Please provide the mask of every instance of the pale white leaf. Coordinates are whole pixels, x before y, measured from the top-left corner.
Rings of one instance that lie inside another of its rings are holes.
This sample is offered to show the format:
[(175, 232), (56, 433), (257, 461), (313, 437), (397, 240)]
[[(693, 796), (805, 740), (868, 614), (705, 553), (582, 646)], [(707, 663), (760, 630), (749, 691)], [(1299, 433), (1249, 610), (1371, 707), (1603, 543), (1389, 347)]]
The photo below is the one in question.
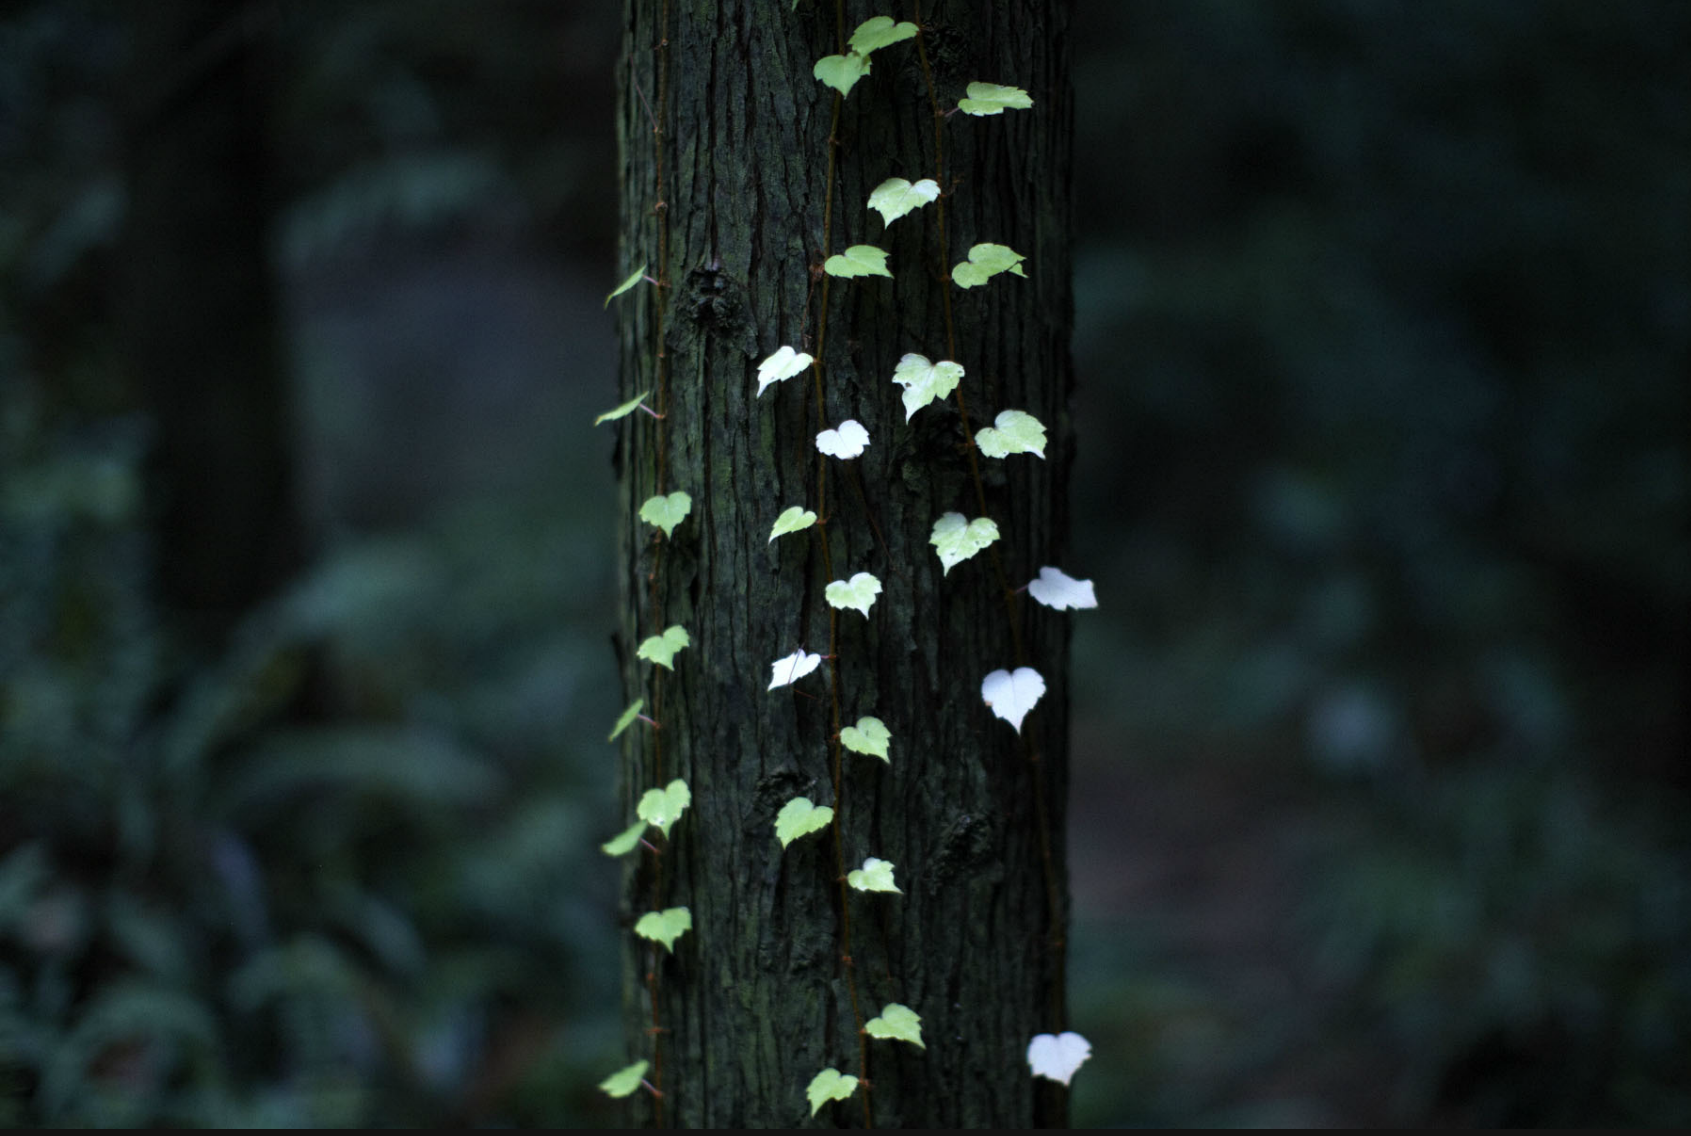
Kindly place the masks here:
[(772, 681), (767, 689), (772, 690), (778, 687), (790, 684), (814, 671), (821, 661), (821, 655), (806, 652), (801, 648), (791, 655), (776, 661), (772, 665)]
[(1041, 604), (1058, 610), (1092, 608), (1098, 607), (1092, 580), (1075, 580), (1056, 567), (1041, 567), (1038, 579), (1029, 582), (1027, 589), (1030, 595)]
[(966, 372), (961, 365), (950, 361), (931, 362), (923, 355), (907, 352), (896, 366), (892, 381), (904, 388), (902, 397), (908, 423), (916, 411), (936, 400), (951, 395)]
[(816, 448), (823, 454), (846, 460), (857, 458), (870, 443), (870, 434), (857, 420), (847, 419), (836, 428), (823, 431), (816, 436)]
[(766, 388), (776, 382), (783, 381), (801, 373), (812, 364), (813, 358), (810, 354), (796, 352), (793, 347), (784, 345), (759, 364), (757, 397), (761, 395)]
[(947, 512), (935, 522), (930, 539), (942, 563), (944, 574), (948, 574), (951, 567), (971, 557), (999, 538), (1000, 534), (994, 520), (982, 517), (969, 522), (961, 513)]
[(1019, 734), (1023, 719), (1044, 694), (1046, 688), (1042, 676), (1032, 668), (1023, 666), (1012, 672), (1001, 669), (990, 673), (983, 681), (981, 689), (982, 699), (995, 715), (1010, 723)]
[(1031, 453), (1043, 459), (1046, 436), (1043, 424), (1030, 414), (1019, 410), (1004, 410), (996, 418), (994, 426), (984, 428), (975, 434), (975, 442), (981, 453), (988, 458), (1003, 458), (1014, 453)]
[(826, 586), (824, 594), (829, 605), (836, 608), (850, 608), (858, 610), (866, 617), (882, 587), (878, 578), (867, 572), (859, 572), (852, 576), (849, 581), (834, 581)]
[(1027, 1061), (1032, 1074), (1068, 1085), (1074, 1073), (1091, 1055), (1091, 1044), (1078, 1033), (1068, 1031), (1057, 1035), (1039, 1034), (1031, 1040), (1027, 1049)]

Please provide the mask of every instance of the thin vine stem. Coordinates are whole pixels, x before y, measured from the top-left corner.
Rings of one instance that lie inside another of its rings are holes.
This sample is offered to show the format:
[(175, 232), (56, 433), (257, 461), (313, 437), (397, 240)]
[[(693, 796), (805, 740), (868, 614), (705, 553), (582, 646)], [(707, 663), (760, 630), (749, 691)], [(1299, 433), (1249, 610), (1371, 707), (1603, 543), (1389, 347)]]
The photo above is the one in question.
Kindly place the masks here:
[[(1061, 892), (1051, 842), (1048, 798), (1042, 756), (1031, 736), (1023, 735), (1022, 742), (1034, 790), (1037, 835), (1045, 890), (1053, 973), (1049, 1018), (1054, 1031), (1064, 1027), (1065, 958), (1066, 938), (1062, 929)], [(917, 52), (932, 115), (934, 139), (935, 184), (942, 188), (935, 211), (939, 250), (939, 268), (948, 359), (956, 361), (957, 351), (946, 221), (944, 126), (948, 117), (939, 106), (919, 0), (912, 0)], [(988, 552), (1004, 603), (1017, 667), (1028, 665), (1016, 592), (1010, 587), (997, 548), (989, 545)], [(964, 445), (980, 516), (987, 516), (986, 496), (963, 385), (959, 382), (954, 392), (964, 434)]]

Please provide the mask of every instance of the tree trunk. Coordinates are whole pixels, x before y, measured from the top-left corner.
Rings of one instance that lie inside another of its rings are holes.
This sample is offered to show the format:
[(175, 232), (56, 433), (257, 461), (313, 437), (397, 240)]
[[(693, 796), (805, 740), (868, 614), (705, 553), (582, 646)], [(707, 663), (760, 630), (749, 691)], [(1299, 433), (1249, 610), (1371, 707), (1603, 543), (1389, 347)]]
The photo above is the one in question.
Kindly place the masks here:
[[(693, 802), (668, 839), (630, 861), (626, 917), (686, 905), (693, 922), (672, 953), (630, 935), (625, 998), (633, 1057), (654, 1060), (636, 1109), (646, 1122), (717, 1127), (864, 1124), (867, 1097), (875, 1126), (966, 1127), (1062, 1123), (1063, 1091), (1030, 1077), (1024, 1053), (1032, 1035), (1062, 1028), (1068, 632), (1064, 616), (1013, 594), (1045, 564), (1063, 564), (1071, 442), (1070, 90), (1067, 3), (1009, 0), (921, 4), (922, 36), (876, 50), (872, 70), (839, 104), (831, 228), (823, 232), (835, 93), (812, 77), (812, 65), (887, 5), (759, 0), (627, 0), (628, 66), (621, 96), (624, 274), (645, 262), (659, 280), (619, 297), (622, 390), (664, 413), (621, 420), (625, 687), (660, 724), (625, 733), (624, 782), (629, 822), (642, 792), (684, 778)], [(936, 107), (954, 109), (970, 80), (1025, 87), (1033, 108), (942, 119), (944, 199), (885, 226), (864, 202), (884, 179), (936, 176)], [(968, 437), (1010, 407), (1036, 415), (1050, 432), (1045, 458), (976, 459)], [(966, 367), (961, 393), (906, 416), (892, 370), (911, 351)], [(1003, 539), (944, 575), (929, 536), (942, 513), (979, 517), (981, 496)], [(984, 676), (1019, 664), (1037, 668), (1048, 688), (1018, 733), (981, 701)], [(977, 242), (1003, 243), (1026, 256), (1026, 279), (1006, 274), (964, 291), (946, 276)], [(835, 827), (782, 848), (773, 829), (778, 810), (799, 795), (836, 809)], [(822, 409), (810, 370), (757, 396), (757, 363), (784, 344), (821, 356)], [(858, 1025), (895, 1001), (920, 1013), (925, 1047), (859, 1038)], [(893, 278), (827, 279), (824, 255), (859, 243), (887, 249)], [(825, 584), (869, 570), (885, 587), (867, 617), (823, 602)], [(873, 439), (860, 459), (818, 461), (815, 434), (848, 418), (864, 424)], [(868, 714), (884, 720), (892, 735), (890, 762), (838, 748), (837, 730)], [(811, 1117), (805, 1086), (826, 1066), (872, 1083)], [(637, 514), (652, 494), (689, 492), (693, 510), (666, 540)], [(675, 623), (691, 634), (671, 673), (635, 657), (635, 644)], [(871, 856), (894, 862), (899, 895), (850, 891), (839, 877)], [(769, 691), (772, 662), (801, 648), (824, 655), (837, 656), (791, 686)], [(820, 511), (826, 524), (769, 540), (776, 515), (793, 504)]]

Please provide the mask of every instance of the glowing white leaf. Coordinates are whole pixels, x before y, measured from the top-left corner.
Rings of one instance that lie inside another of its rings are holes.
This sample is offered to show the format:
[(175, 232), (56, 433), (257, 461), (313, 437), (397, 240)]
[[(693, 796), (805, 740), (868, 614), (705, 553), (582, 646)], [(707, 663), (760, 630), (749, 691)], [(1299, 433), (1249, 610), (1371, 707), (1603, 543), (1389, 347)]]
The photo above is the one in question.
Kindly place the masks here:
[(937, 199), (941, 192), (938, 185), (933, 179), (923, 179), (913, 184), (905, 179), (896, 177), (884, 181), (871, 192), (867, 204), (868, 208), (880, 212), (886, 225), (918, 208)]
[(995, 522), (988, 518), (979, 518), (968, 522), (961, 513), (947, 512), (933, 526), (930, 543), (935, 546), (945, 574), (958, 563), (973, 556), (998, 538), (1000, 534)]
[(1025, 273), (1019, 266), (1026, 258), (1006, 246), (983, 242), (972, 247), (967, 260), (953, 267), (952, 280), (958, 287), (967, 289), (986, 282), (990, 278), (1002, 272), (1009, 272), (1025, 278)]
[(758, 374), (759, 384), (756, 396), (760, 396), (766, 388), (776, 382), (785, 380), (801, 373), (812, 364), (813, 358), (810, 354), (796, 352), (793, 347), (784, 345), (759, 364)]
[(930, 362), (924, 355), (909, 353), (903, 356), (896, 367), (892, 381), (904, 388), (902, 397), (908, 423), (915, 412), (937, 399), (947, 397), (954, 391), (965, 372), (961, 365), (950, 361)]
[(824, 430), (816, 436), (816, 448), (823, 454), (846, 460), (857, 458), (870, 443), (870, 434), (857, 420), (848, 419), (834, 429)]
[(1068, 609), (1097, 608), (1093, 582), (1089, 580), (1078, 580), (1070, 577), (1055, 567), (1046, 566), (1040, 569), (1039, 577), (1027, 585), (1028, 592), (1039, 603), (1058, 610)]
[(1068, 1085), (1074, 1073), (1091, 1055), (1091, 1044), (1078, 1033), (1070, 1031), (1056, 1035), (1048, 1034), (1037, 1035), (1030, 1041), (1027, 1051), (1027, 1061), (1032, 1074)]
[(1046, 436), (1043, 424), (1031, 415), (1019, 410), (1005, 410), (997, 416), (994, 426), (984, 428), (975, 434), (975, 442), (983, 455), (990, 458), (1003, 458), (1014, 453), (1032, 453), (1043, 459)]
[(983, 680), (981, 691), (983, 700), (995, 715), (1010, 723), (1018, 733), (1024, 717), (1042, 697), (1046, 688), (1042, 676), (1031, 667), (1019, 667), (1013, 673), (1002, 669), (992, 672)]
[(866, 617), (882, 587), (878, 578), (868, 572), (859, 572), (852, 576), (849, 581), (834, 581), (826, 586), (824, 594), (829, 605), (836, 608), (850, 608), (858, 610)]
[(814, 671), (821, 661), (821, 655), (804, 652), (801, 648), (788, 657), (775, 661), (772, 665), (772, 681), (767, 689), (772, 690), (778, 687), (790, 684)]

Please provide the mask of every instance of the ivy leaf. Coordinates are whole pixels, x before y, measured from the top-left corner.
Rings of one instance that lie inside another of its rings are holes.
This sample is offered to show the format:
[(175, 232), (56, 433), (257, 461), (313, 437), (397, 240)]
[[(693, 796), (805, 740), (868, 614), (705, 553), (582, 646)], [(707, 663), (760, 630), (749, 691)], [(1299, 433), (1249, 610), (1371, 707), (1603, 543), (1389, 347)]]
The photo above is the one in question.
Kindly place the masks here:
[(801, 373), (813, 363), (813, 358), (810, 354), (796, 352), (792, 346), (783, 345), (774, 353), (762, 361), (759, 365), (758, 374), (759, 384), (756, 397), (760, 397), (766, 388), (776, 382), (785, 380)]
[(649, 391), (645, 391), (638, 395), (633, 399), (611, 410), (598, 415), (595, 419), (593, 425), (596, 426), (606, 421), (611, 421), (624, 417), (640, 407)]
[(1070, 577), (1055, 567), (1046, 566), (1040, 569), (1039, 577), (1027, 585), (1028, 592), (1039, 603), (1058, 610), (1069, 609), (1097, 608), (1093, 582), (1089, 580), (1078, 580)]
[(1000, 114), (1006, 109), (1029, 109), (1033, 104), (1031, 97), (1021, 88), (981, 82), (970, 82), (966, 89), (967, 97), (959, 101), (958, 109), (973, 116), (987, 116)]
[(881, 212), (884, 225), (889, 225), (895, 220), (937, 199), (941, 192), (938, 185), (933, 179), (923, 179), (913, 184), (906, 179), (894, 177), (883, 182), (872, 191), (868, 199), (867, 208)]
[(813, 77), (836, 90), (842, 95), (848, 95), (851, 89), (859, 79), (871, 72), (871, 64), (867, 58), (855, 52), (844, 55), (831, 55), (819, 59), (813, 67)]
[(1041, 675), (1032, 668), (1023, 666), (1016, 669), (1013, 673), (1002, 669), (990, 673), (983, 681), (981, 691), (983, 700), (995, 715), (1010, 723), (1018, 734), (1024, 717), (1045, 693), (1045, 684)]
[(646, 1060), (640, 1060), (612, 1074), (599, 1083), (598, 1087), (613, 1098), (627, 1097), (640, 1087), (649, 1064)]
[(807, 798), (799, 797), (787, 803), (779, 812), (775, 824), (776, 834), (784, 848), (794, 840), (826, 828), (833, 820), (834, 810), (827, 806), (816, 806)]
[(811, 526), (816, 522), (817, 514), (800, 506), (791, 506), (781, 513), (774, 524), (767, 544), (779, 536), (798, 531)]
[(673, 671), (673, 659), (676, 653), (690, 645), (690, 637), (682, 625), (673, 625), (657, 636), (653, 636), (643, 641), (637, 649), (637, 658), (648, 660)]
[(772, 681), (767, 689), (772, 690), (780, 686), (788, 685), (814, 671), (820, 663), (821, 658), (819, 654), (807, 653), (801, 648), (792, 655), (776, 661), (772, 665)]
[(651, 788), (642, 797), (637, 806), (637, 816), (652, 826), (658, 827), (667, 840), (670, 829), (691, 803), (690, 789), (682, 779), (675, 779), (664, 789)]
[(887, 252), (874, 246), (856, 245), (847, 248), (842, 253), (831, 256), (824, 262), (824, 269), (829, 275), (845, 278), (873, 275), (893, 277), (887, 266)]
[(830, 1066), (817, 1074), (808, 1085), (806, 1092), (814, 1116), (823, 1104), (831, 1100), (842, 1101), (847, 1099), (852, 1095), (859, 1083), (857, 1077), (840, 1073)]
[(918, 30), (916, 24), (909, 22), (896, 22), (889, 16), (875, 16), (859, 25), (850, 38), (849, 45), (852, 52), (864, 56), (881, 47), (915, 37)]
[(982, 243), (972, 247), (967, 261), (955, 265), (951, 277), (958, 287), (967, 289), (984, 283), (992, 277), (1006, 271), (1025, 278), (1026, 274), (1019, 266), (1026, 258), (1005, 246), (991, 243)]
[(617, 836), (599, 846), (607, 856), (620, 857), (638, 845), (648, 824), (645, 820), (637, 820), (634, 824)]
[(859, 456), (870, 443), (870, 434), (857, 420), (847, 419), (838, 428), (825, 430), (816, 436), (816, 448), (823, 454), (849, 460)]
[(903, 356), (896, 367), (892, 381), (904, 388), (902, 397), (908, 423), (916, 411), (941, 398), (948, 397), (956, 388), (965, 372), (961, 365), (950, 361), (931, 363), (924, 355), (909, 353)]
[(1053, 1080), (1068, 1086), (1074, 1073), (1091, 1055), (1091, 1044), (1080, 1034), (1070, 1031), (1056, 1035), (1039, 1033), (1030, 1041), (1027, 1051), (1027, 1061), (1033, 1075)]
[(646, 275), (647, 265), (643, 264), (607, 295), (603, 306), (608, 309), (609, 301), (619, 295), (629, 291)]
[(881, 1039), (902, 1040), (925, 1049), (920, 1032), (921, 1017), (908, 1007), (897, 1003), (889, 1003), (882, 1008), (881, 1015), (865, 1023), (865, 1030), (872, 1037)]
[(903, 894), (895, 884), (893, 877), (894, 866), (891, 862), (872, 857), (865, 860), (861, 869), (853, 870), (847, 874), (847, 883), (855, 889), (863, 891), (889, 892)]
[(673, 953), (673, 942), (692, 927), (691, 911), (685, 906), (666, 909), (661, 912), (650, 912), (642, 916), (633, 929), (638, 936), (663, 944), (666, 949)]
[(607, 738), (608, 742), (613, 741), (637, 719), (643, 709), (644, 703), (643, 697), (634, 701), (619, 717), (613, 729)]
[(1002, 458), (1015, 453), (1031, 453), (1043, 459), (1046, 442), (1045, 427), (1036, 417), (1019, 410), (1004, 410), (997, 415), (994, 426), (984, 428), (975, 434), (975, 441), (982, 454), (990, 458)]
[(955, 565), (971, 557), (999, 538), (1000, 534), (994, 521), (984, 517), (969, 521), (959, 512), (946, 512), (933, 526), (930, 544), (935, 546), (945, 574)]
[(666, 496), (653, 496), (643, 503), (639, 515), (641, 519), (658, 527), (669, 537), (673, 530), (690, 512), (692, 501), (690, 495), (682, 491), (677, 491)]
[(842, 745), (855, 752), (878, 757), (890, 764), (889, 745), (891, 734), (883, 722), (875, 717), (866, 716), (860, 718), (855, 726), (847, 727), (841, 731), (840, 737)]
[(849, 581), (833, 581), (825, 587), (825, 600), (834, 608), (852, 608), (858, 610), (867, 618), (869, 611), (882, 587), (878, 578), (867, 572), (859, 572), (852, 576)]

